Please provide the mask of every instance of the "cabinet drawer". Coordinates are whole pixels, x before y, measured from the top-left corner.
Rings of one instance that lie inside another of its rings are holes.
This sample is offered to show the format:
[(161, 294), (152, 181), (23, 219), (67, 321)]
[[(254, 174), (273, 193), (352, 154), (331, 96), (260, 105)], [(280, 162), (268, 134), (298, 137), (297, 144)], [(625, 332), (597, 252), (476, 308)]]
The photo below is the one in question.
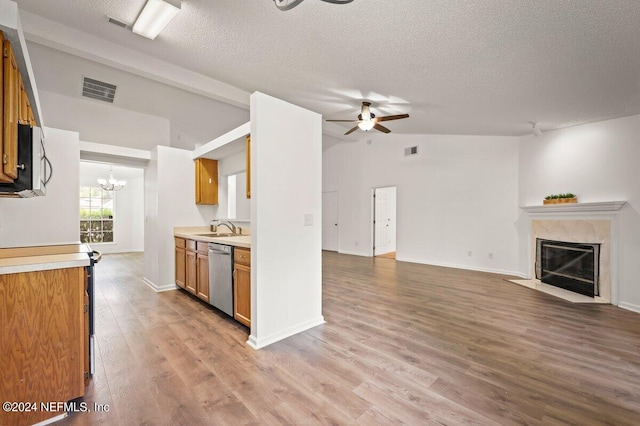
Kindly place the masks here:
[(237, 247), (234, 250), (234, 262), (241, 265), (250, 266), (251, 264), (251, 258), (250, 249), (249, 249)]
[(192, 251), (196, 251), (196, 241), (194, 240), (186, 240), (186, 249)]
[(206, 242), (197, 241), (196, 247), (198, 252), (206, 255), (207, 253), (208, 255), (208, 243)]
[(175, 246), (178, 248), (185, 248), (185, 240), (184, 238), (174, 237), (175, 241)]

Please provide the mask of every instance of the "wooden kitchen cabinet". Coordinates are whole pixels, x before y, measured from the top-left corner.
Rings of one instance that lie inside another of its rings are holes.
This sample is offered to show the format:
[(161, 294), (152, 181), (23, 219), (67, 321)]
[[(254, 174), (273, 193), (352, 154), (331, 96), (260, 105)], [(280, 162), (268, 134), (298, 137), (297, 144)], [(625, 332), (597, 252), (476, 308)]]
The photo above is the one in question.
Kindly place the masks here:
[(191, 240), (186, 240), (187, 249), (185, 254), (186, 260), (186, 270), (185, 289), (189, 292), (193, 294), (197, 294), (197, 255), (195, 247), (195, 241)]
[(208, 243), (178, 237), (174, 237), (175, 241), (175, 284), (208, 303), (209, 301), (209, 276), (208, 253)]
[(247, 135), (246, 138), (246, 198), (249, 199), (251, 198), (251, 135)]
[(181, 238), (175, 237), (175, 284), (182, 288), (185, 288), (186, 276), (186, 258), (185, 239)]
[(209, 271), (208, 243), (204, 242), (197, 242), (196, 269), (197, 278), (196, 287), (196, 296), (208, 303), (210, 300)]
[(87, 356), (86, 315), (85, 311), (86, 281), (84, 267), (67, 268), (0, 275), (0, 372), (0, 393), (3, 401), (37, 403), (38, 410), (27, 412), (6, 412), (0, 409), (0, 425), (31, 425), (64, 413), (63, 411), (46, 411), (41, 408), (40, 403), (69, 401), (84, 396)]
[(2, 166), (0, 169), (0, 182), (11, 183), (18, 175), (17, 169), (18, 151), (18, 139), (17, 126), (19, 118), (20, 94), (20, 75), (18, 69), (17, 62), (10, 44), (8, 40), (2, 37), (2, 93), (2, 140), (0, 150), (0, 162)]
[(249, 327), (251, 326), (251, 258), (250, 249), (245, 248), (235, 247), (234, 250), (234, 319)]
[(218, 205), (218, 164), (217, 160), (202, 158), (195, 159), (195, 163), (196, 204), (214, 205)]

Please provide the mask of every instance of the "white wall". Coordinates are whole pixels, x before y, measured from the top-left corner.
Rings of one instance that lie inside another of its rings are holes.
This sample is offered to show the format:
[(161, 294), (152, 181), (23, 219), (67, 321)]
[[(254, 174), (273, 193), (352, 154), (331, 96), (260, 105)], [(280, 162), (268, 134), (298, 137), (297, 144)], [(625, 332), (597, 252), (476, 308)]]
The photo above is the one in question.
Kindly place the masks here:
[(48, 125), (64, 129), (70, 129), (79, 132), (82, 140), (92, 142), (146, 150), (150, 150), (157, 145), (170, 145), (170, 124), (169, 120), (159, 117), (123, 109), (101, 101), (70, 97), (51, 92), (41, 90), (39, 92), (45, 120)]
[(198, 226), (207, 225), (210, 220), (216, 217), (218, 206), (204, 205), (200, 206), (195, 204), (195, 168), (192, 151), (162, 146), (158, 146), (151, 151), (151, 160), (145, 171), (145, 193), (146, 197), (145, 210), (146, 217), (145, 226), (145, 282), (157, 291), (175, 289), (175, 264), (173, 228), (177, 226)]
[[(120, 166), (113, 166), (114, 178), (127, 181), (126, 187), (119, 191), (114, 192), (115, 204), (114, 243), (92, 243), (91, 247), (103, 253), (139, 252), (144, 250), (144, 185), (143, 170)], [(107, 178), (109, 165), (85, 163), (81, 165), (80, 185), (87, 186), (96, 186), (98, 178)]]
[[(236, 213), (235, 218), (248, 220), (250, 217), (250, 201), (246, 197), (246, 193), (245, 189), (246, 181), (246, 171), (246, 151), (238, 153), (219, 160), (218, 165), (218, 169), (219, 183), (218, 187), (219, 193), (219, 203), (218, 216), (222, 218), (229, 218), (228, 213), (228, 196), (227, 179), (229, 175), (238, 175), (236, 183)], [(243, 228), (249, 225), (247, 223), (240, 223)]]
[[(519, 205), (539, 205), (545, 196), (553, 193), (572, 192), (578, 196), (579, 202), (624, 201), (628, 203), (618, 214), (619, 251), (618, 268), (618, 295), (619, 305), (640, 312), (640, 183), (640, 168), (638, 164), (640, 157), (640, 115), (588, 124), (544, 133), (541, 137), (525, 136), (520, 139)], [(521, 249), (521, 271), (526, 272), (526, 250)], [(521, 233), (524, 241), (525, 226), (521, 226)]]
[[(430, 135), (385, 135), (371, 133), (358, 142), (345, 142), (329, 148), (323, 155), (323, 191), (338, 191), (339, 201), (339, 252), (367, 256), (372, 256), (372, 209), (371, 188), (397, 185), (397, 260), (499, 272), (512, 273), (518, 272), (518, 234), (514, 224), (518, 218), (518, 139), (513, 137)], [(404, 148), (417, 145), (419, 153), (416, 157), (404, 157)], [(493, 253), (493, 259), (489, 259), (489, 253)]]
[[(255, 231), (252, 235), (252, 324), (249, 345), (259, 348), (324, 322), (322, 312), (321, 205), (322, 179), (322, 124), (320, 115), (260, 93), (251, 95), (251, 132), (252, 138), (251, 161), (251, 221)], [(313, 225), (304, 227), (304, 217), (307, 213), (313, 216)]]
[(77, 243), (79, 239), (79, 133), (50, 128), (46, 128), (46, 152), (53, 165), (53, 174), (51, 180), (47, 186), (47, 196), (27, 199), (0, 199), (0, 247), (13, 247), (54, 244)]

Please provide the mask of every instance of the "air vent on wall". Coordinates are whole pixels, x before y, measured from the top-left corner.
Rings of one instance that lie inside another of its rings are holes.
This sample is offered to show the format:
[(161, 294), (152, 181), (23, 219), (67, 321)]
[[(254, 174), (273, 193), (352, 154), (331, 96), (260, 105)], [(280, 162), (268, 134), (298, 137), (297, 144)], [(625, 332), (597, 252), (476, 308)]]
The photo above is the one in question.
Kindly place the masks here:
[(405, 148), (404, 153), (405, 156), (410, 156), (419, 154), (418, 153), (418, 147), (416, 146), (411, 147)]
[(103, 101), (109, 103), (113, 103), (116, 91), (117, 86), (112, 84), (107, 83), (86, 77), (83, 77), (83, 83), (82, 96)]

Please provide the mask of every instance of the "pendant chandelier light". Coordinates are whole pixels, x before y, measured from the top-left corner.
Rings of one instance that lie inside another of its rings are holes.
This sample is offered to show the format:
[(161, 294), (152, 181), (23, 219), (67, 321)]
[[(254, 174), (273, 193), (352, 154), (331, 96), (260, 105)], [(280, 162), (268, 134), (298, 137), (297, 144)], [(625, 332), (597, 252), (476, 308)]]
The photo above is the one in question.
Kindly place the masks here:
[(112, 167), (110, 169), (109, 176), (109, 180), (103, 179), (99, 179), (97, 180), (103, 190), (108, 191), (117, 191), (123, 189), (126, 185), (126, 181), (119, 180), (121, 181), (116, 180), (113, 176)]

